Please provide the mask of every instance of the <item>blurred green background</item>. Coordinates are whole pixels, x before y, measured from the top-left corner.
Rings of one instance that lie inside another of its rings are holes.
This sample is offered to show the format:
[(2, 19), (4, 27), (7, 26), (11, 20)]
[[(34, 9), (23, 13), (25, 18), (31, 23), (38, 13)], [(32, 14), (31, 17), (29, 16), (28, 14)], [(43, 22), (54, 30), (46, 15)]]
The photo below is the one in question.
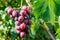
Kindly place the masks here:
[[(43, 19), (44, 21), (47, 25), (49, 29), (49, 30), (54, 38), (57, 40), (58, 38), (60, 40), (60, 0), (30, 0), (33, 10), (31, 10), (31, 16), (32, 24), (30, 28), (30, 32), (26, 38), (23, 39), (26, 40), (51, 40), (51, 39), (48, 33), (46, 32), (48, 31), (45, 31), (43, 24), (42, 25), (39, 19)], [(21, 0), (4, 0), (0, 0), (0, 40), (21, 40), (20, 35), (17, 34), (14, 28), (15, 28), (15, 26), (14, 19), (10, 18), (10, 17), (6, 11), (5, 10), (6, 7), (11, 6), (13, 8), (19, 8), (21, 5)], [(23, 1), (22, 6), (26, 5), (27, 6), (28, 5), (25, 0), (22, 0)]]

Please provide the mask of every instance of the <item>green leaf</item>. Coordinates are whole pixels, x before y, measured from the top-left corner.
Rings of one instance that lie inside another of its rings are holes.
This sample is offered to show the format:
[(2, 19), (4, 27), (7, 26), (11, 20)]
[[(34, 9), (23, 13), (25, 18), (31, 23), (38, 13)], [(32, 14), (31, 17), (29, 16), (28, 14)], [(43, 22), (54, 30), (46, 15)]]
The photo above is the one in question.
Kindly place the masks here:
[(54, 24), (55, 26), (55, 4), (53, 0), (46, 0), (48, 1), (48, 5), (49, 9), (50, 20), (53, 26)]
[[(43, 12), (41, 11), (46, 8), (47, 7), (43, 6), (45, 2), (45, 0), (36, 0), (32, 2), (32, 4), (34, 8), (33, 12), (36, 19), (38, 19), (40, 16), (40, 11)], [(44, 7), (45, 8), (43, 8), (43, 7)], [(41, 9), (42, 9), (42, 10), (41, 10)]]
[(53, 0), (58, 4), (60, 4), (60, 0)]
[(35, 36), (37, 31), (38, 30), (40, 26), (40, 23), (36, 18), (35, 21), (33, 17), (32, 19), (32, 24), (30, 29), (33, 36)]
[(43, 15), (46, 10), (46, 9), (48, 5), (46, 0), (45, 3), (44, 3), (42, 8), (40, 12), (40, 15)]
[(58, 23), (60, 27), (60, 15), (58, 18)]
[(57, 36), (55, 37), (60, 39), (60, 28), (58, 28), (56, 32)]
[(12, 40), (16, 40), (15, 39), (17, 36), (17, 34), (13, 32), (11, 34)]

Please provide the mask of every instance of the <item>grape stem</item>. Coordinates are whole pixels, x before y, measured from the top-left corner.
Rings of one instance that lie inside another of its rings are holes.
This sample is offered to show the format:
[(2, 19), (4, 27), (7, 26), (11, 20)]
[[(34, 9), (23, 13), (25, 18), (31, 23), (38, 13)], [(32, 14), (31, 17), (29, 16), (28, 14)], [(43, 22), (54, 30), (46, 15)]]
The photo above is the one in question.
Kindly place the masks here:
[(32, 6), (30, 0), (26, 0), (26, 2), (32, 9)]
[(47, 32), (51, 38), (52, 40), (56, 40), (55, 39), (49, 30), (48, 26), (46, 24), (43, 19), (40, 19), (40, 22), (43, 24), (44, 28)]
[(23, 0), (21, 0), (21, 7), (19, 8), (21, 8), (23, 4)]
[(23, 40), (23, 38), (20, 39)]
[(15, 10), (20, 10), (21, 9), (23, 4), (23, 0), (21, 0), (21, 6), (18, 8), (12, 8)]

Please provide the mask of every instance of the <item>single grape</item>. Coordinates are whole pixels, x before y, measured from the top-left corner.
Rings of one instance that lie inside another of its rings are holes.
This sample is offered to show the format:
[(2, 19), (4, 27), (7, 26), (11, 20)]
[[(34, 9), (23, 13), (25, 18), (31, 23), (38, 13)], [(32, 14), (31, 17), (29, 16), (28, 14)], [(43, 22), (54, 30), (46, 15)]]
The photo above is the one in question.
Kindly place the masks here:
[(24, 19), (28, 19), (29, 17), (29, 15), (27, 13), (24, 17)]
[(8, 9), (8, 13), (11, 15), (12, 15), (13, 9), (11, 7)]
[(32, 23), (32, 21), (30, 19), (28, 22), (28, 25), (31, 25)]
[(19, 16), (18, 19), (19, 22), (22, 23), (24, 19), (24, 17), (23, 16)]
[(14, 23), (18, 26), (20, 26), (20, 22), (18, 21), (17, 21)]
[(29, 30), (29, 28), (30, 28), (28, 24), (24, 30), (24, 33), (25, 31), (27, 35), (30, 31)]
[(31, 7), (29, 6), (27, 6), (26, 9), (26, 11), (30, 11)]
[(29, 11), (30, 11), (31, 7), (29, 6), (24, 6), (23, 5), (22, 10)]
[(24, 33), (25, 31), (27, 35), (30, 31), (30, 30), (26, 28), (24, 31)]
[(17, 17), (21, 16), (19, 13), (21, 12), (18, 10), (16, 10), (17, 14)]
[(20, 13), (20, 15), (24, 15), (23, 16), (27, 14), (25, 10), (21, 10)]
[(14, 18), (17, 17), (17, 12), (14, 10), (12, 13), (12, 15)]
[(26, 24), (24, 23), (23, 22), (20, 26), (20, 29), (23, 30), (26, 28)]
[(25, 32), (21, 32), (20, 35), (21, 38), (25, 38), (26, 37), (26, 33)]
[(27, 13), (30, 17), (30, 11), (29, 11)]
[(26, 28), (29, 29), (30, 27), (31, 26), (27, 25)]
[(28, 24), (28, 20), (24, 20), (24, 23), (27, 24)]

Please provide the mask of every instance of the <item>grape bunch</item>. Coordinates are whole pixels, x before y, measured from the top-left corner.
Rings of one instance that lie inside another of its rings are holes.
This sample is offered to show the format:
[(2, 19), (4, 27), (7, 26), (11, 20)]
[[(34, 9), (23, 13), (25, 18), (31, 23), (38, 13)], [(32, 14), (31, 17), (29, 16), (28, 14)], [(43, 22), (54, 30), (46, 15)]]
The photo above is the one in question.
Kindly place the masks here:
[(31, 18), (30, 12), (30, 8), (31, 10), (30, 6), (23, 6), (20, 11), (18, 10), (13, 10), (13, 8), (11, 7), (7, 7), (6, 9), (11, 18), (13, 18), (15, 21), (15, 25), (16, 31), (19, 35), (20, 34), (21, 39), (22, 38), (25, 38), (27, 36), (25, 35), (29, 33), (29, 29), (32, 22), (31, 23), (30, 16)]

